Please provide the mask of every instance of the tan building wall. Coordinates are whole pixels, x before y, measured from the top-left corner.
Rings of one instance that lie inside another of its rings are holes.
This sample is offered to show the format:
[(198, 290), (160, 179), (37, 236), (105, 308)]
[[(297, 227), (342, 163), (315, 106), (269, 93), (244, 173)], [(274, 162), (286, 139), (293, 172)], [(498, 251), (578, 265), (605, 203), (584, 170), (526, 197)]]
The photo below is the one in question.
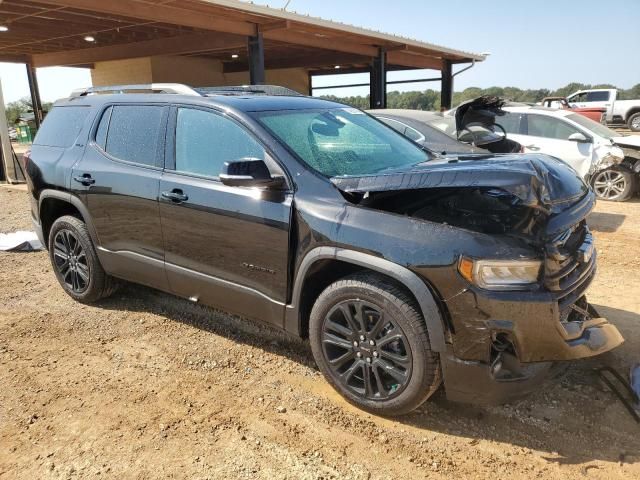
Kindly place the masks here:
[[(97, 62), (91, 72), (93, 86), (147, 83), (182, 83), (193, 86), (207, 86), (244, 85), (249, 83), (249, 72), (227, 73), (222, 73), (222, 62), (204, 58), (177, 56), (156, 56), (152, 57), (102, 62)], [(308, 72), (303, 68), (269, 70), (265, 72), (267, 84), (284, 86), (308, 95), (309, 83)]]
[(123, 84), (143, 84), (152, 82), (152, 67), (150, 57), (140, 58), (102, 62), (97, 62), (91, 72), (92, 82), (93, 86), (103, 86)]

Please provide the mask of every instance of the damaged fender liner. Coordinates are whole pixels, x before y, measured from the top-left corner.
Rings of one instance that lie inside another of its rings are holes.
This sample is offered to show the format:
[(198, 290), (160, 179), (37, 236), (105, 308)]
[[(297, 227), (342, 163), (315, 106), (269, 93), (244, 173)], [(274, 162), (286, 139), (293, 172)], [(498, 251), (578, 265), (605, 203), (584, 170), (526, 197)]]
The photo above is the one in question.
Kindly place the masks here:
[(480, 187), (503, 190), (511, 194), (519, 200), (520, 205), (536, 209), (548, 214), (558, 213), (563, 210), (571, 203), (582, 197), (588, 192), (588, 188), (571, 168), (559, 160), (552, 157), (537, 155), (509, 155), (492, 157), (489, 161), (482, 156), (478, 159), (467, 161), (471, 156), (463, 157), (465, 161), (446, 159), (444, 161), (436, 160), (419, 165), (410, 170), (373, 175), (357, 176), (331, 177), (331, 181), (340, 190), (346, 193), (361, 193), (382, 192), (456, 187), (461, 188)]

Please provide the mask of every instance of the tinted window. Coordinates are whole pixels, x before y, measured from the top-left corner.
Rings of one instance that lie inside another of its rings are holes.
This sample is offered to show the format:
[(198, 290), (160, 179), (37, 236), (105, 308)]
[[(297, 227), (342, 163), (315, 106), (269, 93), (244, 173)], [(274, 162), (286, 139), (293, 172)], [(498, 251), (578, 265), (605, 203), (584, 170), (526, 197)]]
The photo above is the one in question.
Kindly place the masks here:
[(383, 117), (377, 117), (378, 119), (395, 130), (403, 134), (404, 134), (406, 127), (405, 125), (398, 121), (391, 119)]
[(501, 126), (507, 133), (518, 134), (520, 133), (520, 124), (522, 115), (508, 112), (503, 115), (496, 116), (495, 123)]
[(237, 160), (244, 158), (255, 158), (264, 159), (265, 153), (263, 148), (241, 127), (233, 121), (218, 114), (196, 109), (180, 108), (178, 112), (176, 130), (176, 170), (179, 171), (214, 177), (219, 175), (225, 162)]
[(400, 133), (401, 133), (412, 140), (417, 141), (424, 140), (424, 136), (418, 131), (404, 124), (399, 121), (383, 117), (378, 117), (378, 119)]
[(162, 166), (162, 159), (160, 145), (164, 108), (160, 106), (126, 105), (128, 106), (113, 106), (106, 141), (106, 152), (119, 159), (140, 164), (152, 166)]
[(33, 144), (57, 147), (68, 147), (72, 146), (79, 134), (90, 109), (89, 107), (73, 106), (75, 107), (54, 107), (47, 115), (39, 131), (34, 140)]
[(539, 115), (527, 115), (528, 125), (528, 135), (554, 139), (567, 140), (571, 134), (578, 132), (578, 130), (569, 124), (557, 118)]
[(609, 99), (610, 92), (606, 91), (596, 91), (592, 92), (588, 92), (587, 94), (586, 101), (589, 102), (604, 101), (608, 101)]
[(100, 123), (96, 132), (95, 141), (103, 150), (105, 147), (107, 135), (107, 131), (109, 124), (110, 117), (111, 115), (112, 107), (108, 107), (110, 108), (106, 109), (101, 118)]

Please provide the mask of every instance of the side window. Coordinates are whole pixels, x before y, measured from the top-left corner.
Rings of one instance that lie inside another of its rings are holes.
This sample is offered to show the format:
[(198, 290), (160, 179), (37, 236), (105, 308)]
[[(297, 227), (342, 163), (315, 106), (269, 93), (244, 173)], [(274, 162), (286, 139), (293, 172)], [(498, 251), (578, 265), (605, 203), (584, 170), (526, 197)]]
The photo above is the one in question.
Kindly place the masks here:
[(162, 137), (164, 113), (167, 107), (144, 105), (120, 105), (112, 107), (107, 135), (105, 143), (105, 151), (112, 156), (122, 160), (149, 166), (162, 166), (163, 160), (161, 152), (164, 142)]
[(407, 126), (405, 130), (404, 135), (413, 140), (417, 142), (417, 141), (421, 141), (425, 139), (424, 135), (422, 134), (418, 131), (411, 127)]
[(72, 146), (79, 134), (90, 111), (89, 107), (82, 106), (64, 107), (59, 106), (52, 109), (46, 117), (40, 129), (33, 142), (36, 145), (67, 148)]
[(406, 126), (400, 122), (395, 120), (383, 117), (378, 117), (378, 119), (401, 134), (405, 133)]
[(580, 93), (568, 98), (569, 103), (581, 103), (586, 101), (587, 97), (587, 92), (582, 92), (584, 93)]
[(107, 130), (109, 126), (110, 116), (111, 118), (112, 107), (108, 107), (103, 113), (99, 123), (98, 128), (96, 132), (95, 139), (96, 144), (100, 146), (104, 150), (106, 146)]
[(589, 102), (594, 102), (607, 101), (609, 100), (610, 92), (606, 91), (595, 91), (591, 92), (588, 92), (586, 96), (586, 101)]
[(496, 116), (495, 123), (501, 126), (507, 133), (516, 134), (520, 134), (520, 124), (522, 115), (516, 113), (506, 112), (505, 114), (500, 116)]
[(561, 140), (567, 140), (571, 134), (578, 132), (574, 127), (557, 118), (540, 115), (527, 115), (528, 135)]
[(265, 152), (261, 145), (246, 131), (239, 125), (233, 121), (219, 114), (202, 110), (187, 108), (179, 108), (177, 114), (175, 149), (176, 171), (212, 177), (217, 177), (221, 172), (225, 162), (239, 160), (243, 158), (265, 158)]
[(418, 131), (411, 127), (406, 125), (401, 122), (396, 120), (383, 117), (378, 117), (381, 121), (400, 133), (404, 135), (414, 141), (421, 141), (425, 139), (424, 135), (423, 135)]

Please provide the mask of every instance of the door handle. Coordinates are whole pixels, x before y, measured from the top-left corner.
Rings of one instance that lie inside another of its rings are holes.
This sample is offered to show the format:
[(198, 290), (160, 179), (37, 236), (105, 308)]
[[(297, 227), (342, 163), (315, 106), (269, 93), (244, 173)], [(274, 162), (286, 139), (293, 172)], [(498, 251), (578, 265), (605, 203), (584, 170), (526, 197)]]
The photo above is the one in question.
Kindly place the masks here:
[(86, 173), (83, 174), (78, 176), (74, 176), (73, 178), (75, 181), (80, 183), (85, 186), (89, 186), (95, 184), (95, 180), (92, 178), (90, 174)]
[(529, 145), (525, 147), (525, 148), (535, 151), (541, 150), (540, 149), (538, 146), (534, 145)]
[(162, 198), (169, 200), (175, 203), (181, 203), (188, 200), (188, 195), (184, 194), (182, 190), (178, 189), (174, 189), (170, 191), (165, 191), (161, 193)]

